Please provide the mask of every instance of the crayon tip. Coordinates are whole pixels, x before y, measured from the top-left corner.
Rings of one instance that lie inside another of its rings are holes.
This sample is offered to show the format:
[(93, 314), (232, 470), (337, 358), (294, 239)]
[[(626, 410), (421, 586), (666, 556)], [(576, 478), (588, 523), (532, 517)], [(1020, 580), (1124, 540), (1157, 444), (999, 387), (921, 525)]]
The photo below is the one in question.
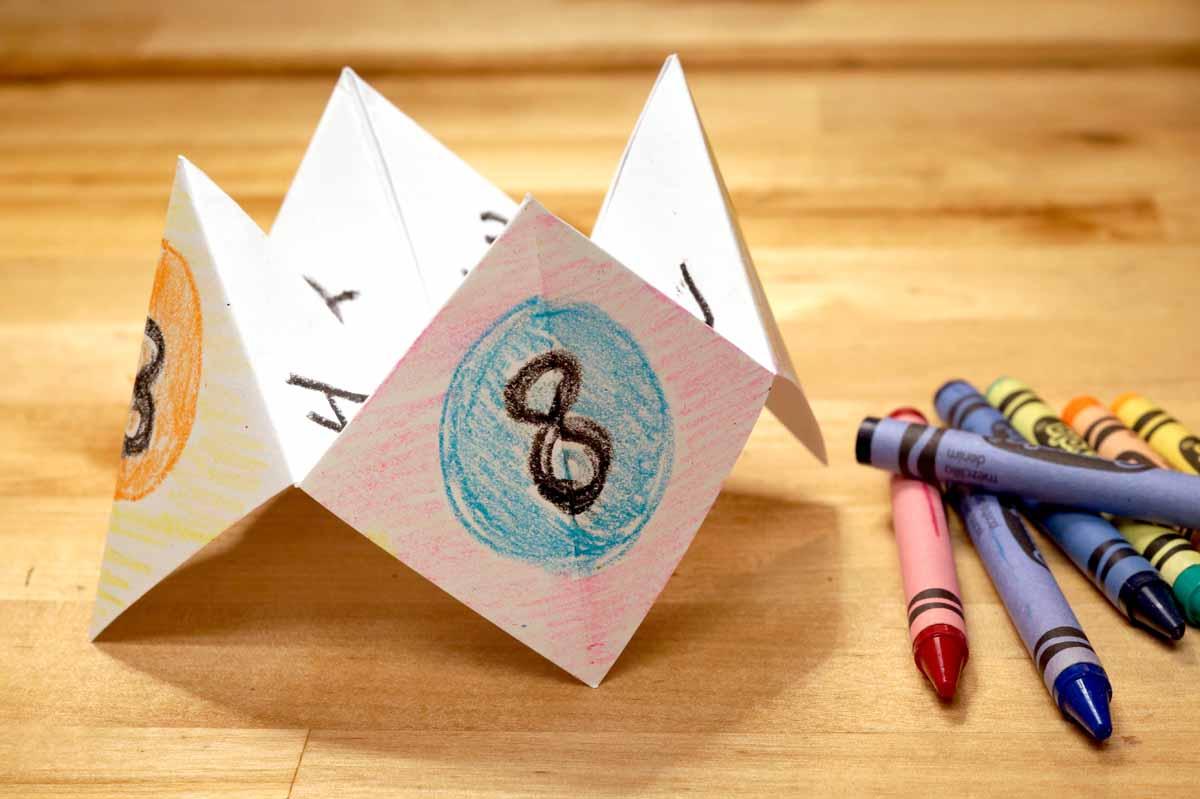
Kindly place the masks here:
[(1176, 579), (1174, 585), (1174, 591), (1188, 622), (1195, 626), (1200, 626), (1200, 564), (1193, 564), (1185, 569)]
[(1159, 579), (1154, 579), (1137, 588), (1131, 596), (1127, 605), (1132, 623), (1172, 642), (1181, 639), (1185, 630), (1185, 622), (1172, 596), (1172, 592), (1166, 583)]
[(1110, 737), (1113, 731), (1110, 708), (1111, 686), (1104, 672), (1099, 666), (1089, 663), (1079, 663), (1065, 669), (1056, 680), (1054, 686), (1060, 708), (1064, 714), (1077, 723), (1095, 739), (1101, 742)]
[(1125, 392), (1117, 397), (1113, 402), (1110, 409), (1115, 413), (1119, 413), (1122, 406), (1127, 402), (1140, 396), (1135, 392)]
[(888, 418), (897, 419), (904, 421), (915, 421), (921, 424), (928, 424), (928, 419), (918, 409), (908, 406), (904, 406), (896, 409), (888, 414)]
[(1074, 418), (1085, 408), (1092, 406), (1104, 407), (1102, 403), (1096, 398), (1091, 396), (1084, 395), (1073, 398), (1064, 408), (1061, 417), (1067, 424), (1074, 425)]
[(939, 698), (945, 701), (951, 700), (955, 695), (959, 679), (968, 657), (968, 649), (965, 635), (958, 629), (949, 625), (937, 624), (923, 630), (914, 643), (914, 658), (918, 667), (932, 683)]

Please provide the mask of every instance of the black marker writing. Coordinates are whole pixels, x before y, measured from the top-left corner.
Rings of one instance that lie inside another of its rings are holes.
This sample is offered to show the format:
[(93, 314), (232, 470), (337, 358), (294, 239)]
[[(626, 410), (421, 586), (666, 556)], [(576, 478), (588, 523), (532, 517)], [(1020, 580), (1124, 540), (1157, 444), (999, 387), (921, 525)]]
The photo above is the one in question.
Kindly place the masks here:
[(680, 263), (680, 267), (685, 284), (696, 301), (702, 312), (704, 321), (711, 329), (714, 325), (714, 316), (710, 307), (699, 290), (690, 274), (685, 261)]
[(304, 280), (316, 291), (329, 309), (340, 322), (344, 323), (339, 306), (343, 302), (358, 298), (359, 292), (355, 290), (349, 290), (343, 291), (335, 295), (329, 293), (316, 281), (312, 277), (304, 276)]
[[(567, 413), (578, 397), (582, 381), (582, 371), (576, 356), (564, 350), (552, 350), (536, 357), (526, 363), (507, 384), (504, 393), (506, 412), (514, 420), (539, 426), (533, 440), (528, 463), (530, 475), (540, 495), (561, 510), (573, 516), (586, 512), (598, 498), (604, 486), (612, 457), (612, 441), (607, 431), (590, 418)], [(559, 441), (578, 444), (584, 448), (591, 468), (591, 476), (587, 483), (580, 484), (568, 475), (565, 479), (558, 477), (553, 470), (554, 445)], [(550, 372), (558, 372), (560, 377), (548, 410), (544, 412), (530, 408), (527, 395), (541, 377)]]
[(122, 451), (123, 456), (138, 455), (149, 447), (153, 433), (155, 410), (155, 404), (150, 388), (162, 370), (165, 357), (165, 344), (163, 335), (157, 323), (151, 318), (147, 317), (144, 333), (153, 349), (152, 357), (140, 368), (134, 382), (131, 411), (138, 413), (138, 423), (133, 435), (125, 434)]
[[(493, 211), (485, 211), (480, 214), (481, 221), (488, 222), (498, 222), (502, 225), (507, 225), (509, 220), (503, 216)], [(485, 234), (485, 240), (489, 245), (497, 239), (497, 235)]]
[(336, 418), (336, 422), (315, 412), (309, 412), (306, 418), (320, 425), (336, 432), (341, 432), (347, 424), (347, 420), (335, 400), (342, 399), (357, 403), (361, 403), (366, 401), (368, 395), (342, 390), (325, 383), (291, 374), (287, 382), (288, 384), (323, 393)]

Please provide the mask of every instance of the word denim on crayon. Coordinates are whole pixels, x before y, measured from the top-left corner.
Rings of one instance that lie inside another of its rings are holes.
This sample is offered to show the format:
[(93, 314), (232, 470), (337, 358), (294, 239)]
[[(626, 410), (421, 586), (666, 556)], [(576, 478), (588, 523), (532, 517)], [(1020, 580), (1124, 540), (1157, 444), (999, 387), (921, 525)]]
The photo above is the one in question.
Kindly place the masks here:
[[(1026, 513), (1068, 556), (1077, 568), (1099, 588), (1110, 602), (1134, 624), (1162, 637), (1173, 640), (1183, 635), (1184, 625), (1171, 598), (1171, 589), (1156, 573), (1147, 559), (1139, 556), (1113, 525), (1100, 516), (1052, 506), (1043, 506), (1027, 501), (1022, 503)], [(970, 432), (987, 433), (994, 437), (1020, 442), (1021, 436), (975, 388), (963, 380), (946, 383), (936, 394), (935, 403), (944, 419)]]

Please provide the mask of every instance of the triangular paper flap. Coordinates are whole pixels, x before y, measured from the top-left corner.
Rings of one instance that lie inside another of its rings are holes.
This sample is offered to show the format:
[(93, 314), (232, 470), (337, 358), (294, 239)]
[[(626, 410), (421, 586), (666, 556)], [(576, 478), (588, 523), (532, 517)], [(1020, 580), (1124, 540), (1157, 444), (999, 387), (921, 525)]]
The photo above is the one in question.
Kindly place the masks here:
[(825, 461), (824, 441), (795, 375), (794, 370), (745, 244), (677, 56), (670, 56), (663, 67), (633, 131), (594, 228), (591, 239), (640, 276), (714, 329), (763, 366), (793, 384), (792, 388), (773, 392), (769, 407), (812, 452)]
[(509, 633), (588, 684), (597, 685), (631, 637), (691, 541), (742, 449), (770, 389), (773, 375), (536, 203), (527, 200), (504, 233), (300, 487), (373, 541)]
[[(356, 374), (345, 389), (371, 393), (430, 317), (428, 293), (422, 284), (394, 194), (389, 183), (377, 139), (363, 105), (358, 79), (346, 69), (337, 83), (269, 235), (272, 260), (307, 282), (314, 296), (330, 298), (329, 314), (337, 324), (330, 350), (355, 353), (351, 360)], [(350, 406), (343, 411), (349, 419), (358, 408)]]
[[(341, 371), (336, 379), (312, 375), (313, 380), (349, 393), (370, 395), (475, 263), (516, 208), (513, 203), (353, 73), (345, 69), (332, 95), (272, 229), (270, 239), (273, 260), (309, 283), (312, 292), (330, 300), (330, 319), (336, 312), (337, 330), (325, 331), (311, 347), (328, 355), (312, 372)], [(288, 444), (294, 471), (303, 474), (319, 454), (318, 447), (302, 447), (303, 454), (294, 456)], [(351, 420), (359, 405), (342, 399), (342, 416)]]
[(354, 73), (347, 70), (349, 77), (354, 81), (376, 137), (403, 220), (418, 271), (430, 298), (429, 319), (462, 283), (469, 269), (477, 263), (517, 210), (516, 203)]
[(156, 272), (127, 428), (91, 629), (94, 638), (125, 609), (216, 536), (284, 488), (290, 480), (220, 276), (258, 267), (263, 248), (262, 235), (249, 219), (232, 212), (224, 195), (214, 197), (207, 179), (181, 159), (170, 202), (159, 264)]
[[(215, 270), (254, 377), (276, 434), (277, 446), (283, 451), (286, 464), (298, 459), (305, 471), (298, 473), (289, 467), (292, 482), (298, 481), (335, 436), (304, 418), (309, 409), (323, 410), (324, 396), (287, 385), (290, 373), (321, 374), (336, 384), (338, 375), (316, 365), (328, 362), (322, 350), (330, 327), (337, 325), (321, 300), (300, 277), (270, 258), (267, 237), (234, 201), (197, 167), (180, 157), (179, 170), (194, 208), (201, 209), (211, 265)], [(319, 450), (313, 454), (303, 453), (303, 449)]]

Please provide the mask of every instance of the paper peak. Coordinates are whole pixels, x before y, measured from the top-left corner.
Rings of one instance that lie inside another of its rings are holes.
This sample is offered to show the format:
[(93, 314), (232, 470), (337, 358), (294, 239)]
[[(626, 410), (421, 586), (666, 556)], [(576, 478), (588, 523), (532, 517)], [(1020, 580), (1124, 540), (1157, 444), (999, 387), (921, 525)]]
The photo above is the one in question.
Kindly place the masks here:
[(590, 240), (528, 197), (519, 207), (347, 68), (339, 79), (269, 237), (199, 169), (180, 158), (148, 314), (92, 626), (92, 636), (217, 535), (285, 489), (295, 484), (365, 536), (530, 647), (590, 685), (598, 684), (633, 634), (697, 531), (765, 403), (821, 459), (824, 445), (755, 272), (678, 61), (669, 57), (630, 139)]

